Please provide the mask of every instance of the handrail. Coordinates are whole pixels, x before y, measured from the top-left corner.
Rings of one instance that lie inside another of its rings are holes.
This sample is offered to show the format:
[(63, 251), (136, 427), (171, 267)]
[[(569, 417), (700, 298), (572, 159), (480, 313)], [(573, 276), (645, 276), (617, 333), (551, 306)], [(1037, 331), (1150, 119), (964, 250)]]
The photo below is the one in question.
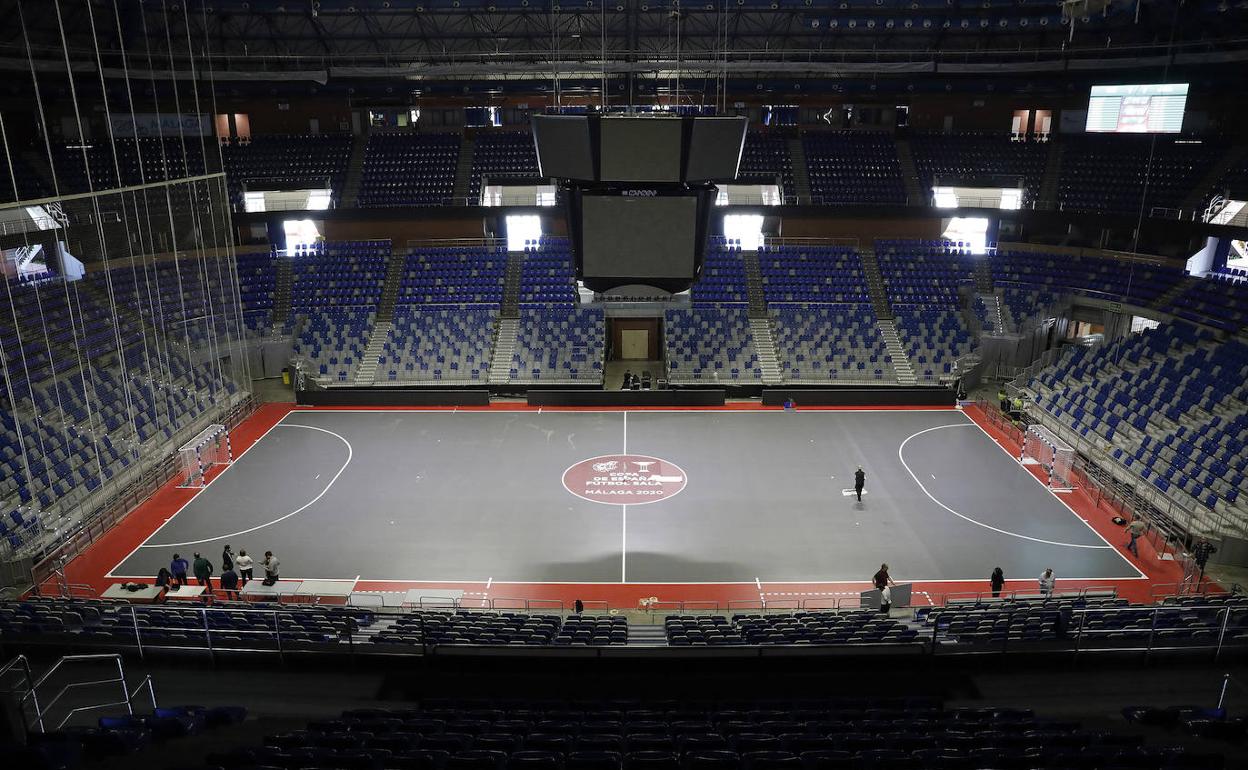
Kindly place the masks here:
[(22, 699), (29, 693), (36, 713), (36, 721), (41, 732), (44, 730), (37, 694), (35, 690), (35, 682), (29, 660), (24, 654), (19, 654), (0, 668), (0, 681), (18, 666), (20, 665), (27, 686)]
[[(24, 709), (29, 699), (35, 707), (35, 720), (41, 732), (46, 732), (45, 718), (56, 704), (69, 693), (80, 689), (102, 685), (119, 685), (121, 692), (121, 700), (86, 705), (71, 709), (56, 726), (58, 730), (79, 713), (124, 705), (129, 715), (134, 713), (132, 697), (126, 682), (123, 657), (116, 653), (104, 654), (86, 654), (66, 656), (59, 659), (32, 684), (29, 690), (18, 701), (19, 708)], [(65, 685), (49, 700), (40, 706), (38, 700), (38, 689), (60, 672), (66, 664), (90, 663), (111, 661), (116, 667), (116, 676), (103, 679), (74, 682)], [(136, 694), (145, 684), (148, 688), (152, 705), (156, 708), (156, 697), (150, 675), (135, 690)]]

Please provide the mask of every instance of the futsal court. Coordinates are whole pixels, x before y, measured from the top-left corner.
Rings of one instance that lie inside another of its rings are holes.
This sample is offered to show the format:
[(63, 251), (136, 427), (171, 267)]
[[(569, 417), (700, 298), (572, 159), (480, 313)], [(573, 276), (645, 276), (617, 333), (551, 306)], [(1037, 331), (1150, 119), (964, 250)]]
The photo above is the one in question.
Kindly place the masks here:
[[(1140, 571), (989, 434), (959, 410), (491, 411), (296, 410), (288, 413), (112, 569), (111, 578), (150, 578), (174, 553), (200, 551), (215, 559), (226, 543), (257, 556), (270, 549), (281, 557), (283, 578), (459, 584), (761, 584), (863, 582), (887, 561), (896, 579), (922, 582), (983, 581), (996, 565), (1012, 579), (1033, 578), (1050, 566), (1062, 580), (1144, 579)], [(863, 466), (867, 488), (860, 504), (852, 491), (854, 470)]]

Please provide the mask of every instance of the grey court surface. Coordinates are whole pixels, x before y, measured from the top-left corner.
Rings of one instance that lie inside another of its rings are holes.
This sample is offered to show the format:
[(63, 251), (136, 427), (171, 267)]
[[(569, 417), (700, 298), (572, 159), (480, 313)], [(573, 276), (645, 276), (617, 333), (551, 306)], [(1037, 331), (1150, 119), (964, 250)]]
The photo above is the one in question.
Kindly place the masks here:
[[(1062, 579), (1140, 578), (1141, 573), (990, 438), (959, 411), (930, 411), (763, 411), (543, 412), (298, 411), (291, 413), (113, 570), (113, 576), (151, 577), (173, 552), (203, 551), (215, 564), (225, 543), (257, 556), (271, 549), (283, 560), (282, 577), (448, 582), (721, 583), (860, 581), (869, 579), (883, 561), (890, 562), (894, 577), (907, 580), (985, 580), (995, 565), (1011, 579), (1034, 578), (1048, 566)], [(867, 474), (863, 503), (846, 492), (860, 463)]]

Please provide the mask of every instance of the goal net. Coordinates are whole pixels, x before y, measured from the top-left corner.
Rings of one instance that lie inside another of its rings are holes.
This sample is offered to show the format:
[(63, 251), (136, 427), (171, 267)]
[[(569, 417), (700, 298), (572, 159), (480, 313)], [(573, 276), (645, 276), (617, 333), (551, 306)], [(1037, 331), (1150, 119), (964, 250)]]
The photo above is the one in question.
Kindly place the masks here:
[(1024, 437), (1020, 462), (1025, 465), (1040, 465), (1046, 470), (1047, 482), (1050, 489), (1068, 491), (1074, 489), (1073, 477), (1074, 449), (1043, 425), (1031, 424)]
[(207, 472), (213, 465), (228, 465), (233, 461), (228, 431), (224, 425), (216, 424), (209, 426), (179, 449), (183, 482), (180, 487), (201, 487), (205, 485)]

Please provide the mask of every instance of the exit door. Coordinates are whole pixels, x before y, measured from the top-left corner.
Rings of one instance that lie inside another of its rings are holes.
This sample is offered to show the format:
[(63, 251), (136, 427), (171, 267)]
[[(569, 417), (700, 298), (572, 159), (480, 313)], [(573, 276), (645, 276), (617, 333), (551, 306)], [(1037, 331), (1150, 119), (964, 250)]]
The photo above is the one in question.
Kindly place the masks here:
[(624, 360), (648, 360), (648, 355), (650, 344), (650, 331), (646, 329), (622, 329), (621, 334), (621, 344), (620, 357)]

